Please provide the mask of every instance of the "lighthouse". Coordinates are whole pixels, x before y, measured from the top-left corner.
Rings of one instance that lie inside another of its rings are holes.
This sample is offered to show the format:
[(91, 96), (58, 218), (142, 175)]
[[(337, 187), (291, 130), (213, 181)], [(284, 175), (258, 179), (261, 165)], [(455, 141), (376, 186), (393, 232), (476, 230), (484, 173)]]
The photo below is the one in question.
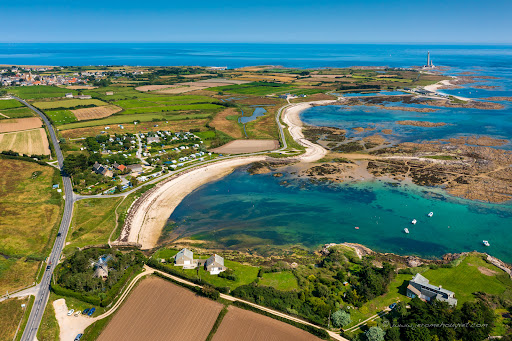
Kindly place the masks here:
[(430, 55), (430, 51), (428, 51), (427, 58), (427, 67), (430, 67), (431, 66)]

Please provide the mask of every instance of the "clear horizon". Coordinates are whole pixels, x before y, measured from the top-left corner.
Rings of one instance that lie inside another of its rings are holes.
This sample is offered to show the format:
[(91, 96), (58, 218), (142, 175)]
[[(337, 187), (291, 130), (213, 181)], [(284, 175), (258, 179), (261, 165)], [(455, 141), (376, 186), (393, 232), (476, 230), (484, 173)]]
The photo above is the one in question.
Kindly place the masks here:
[(72, 3), (62, 0), (21, 0), (15, 2), (2, 4), (3, 17), (0, 26), (3, 32), (2, 43), (79, 43), (83, 42), (98, 43), (133, 43), (137, 42), (166, 43), (269, 43), (376, 44), (512, 44), (512, 26), (509, 21), (509, 15), (512, 11), (512, 3), (508, 0), (497, 0), (488, 3), (477, 0), (434, 0), (417, 3), (394, 0), (386, 1), (372, 0), (360, 1), (326, 0), (315, 3), (303, 0), (283, 0), (278, 2), (266, 0), (248, 3), (220, 0), (214, 3), (201, 0), (189, 4), (157, 0), (147, 4), (128, 0), (124, 1), (114, 0), (109, 2), (94, 0), (84, 3)]

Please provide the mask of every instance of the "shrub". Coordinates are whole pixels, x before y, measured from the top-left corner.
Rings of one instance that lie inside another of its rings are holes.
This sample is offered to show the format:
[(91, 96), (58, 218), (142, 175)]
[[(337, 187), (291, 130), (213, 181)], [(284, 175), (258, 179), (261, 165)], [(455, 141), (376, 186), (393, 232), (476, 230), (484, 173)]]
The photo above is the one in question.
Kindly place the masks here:
[(331, 319), (334, 327), (339, 328), (343, 327), (351, 323), (351, 319), (350, 314), (342, 310), (338, 310), (332, 314)]

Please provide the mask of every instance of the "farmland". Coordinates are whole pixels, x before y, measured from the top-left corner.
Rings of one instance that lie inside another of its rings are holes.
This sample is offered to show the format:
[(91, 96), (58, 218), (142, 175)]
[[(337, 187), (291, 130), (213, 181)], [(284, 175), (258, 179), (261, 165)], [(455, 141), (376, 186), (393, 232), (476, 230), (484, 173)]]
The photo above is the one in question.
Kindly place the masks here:
[(0, 151), (13, 151), (20, 154), (33, 155), (50, 155), (49, 143), (44, 128), (37, 128), (35, 129), (0, 134)]
[(43, 166), (35, 163), (11, 159), (0, 159), (0, 167), (4, 170), (0, 182), (0, 210), (4, 213), (0, 222), (0, 253), (10, 258), (0, 264), (0, 293), (22, 287), (33, 282), (36, 268), (41, 264), (33, 260), (44, 260), (46, 251), (50, 246), (50, 241), (55, 237), (62, 206), (62, 196), (52, 189), (52, 184), (60, 183), (58, 170), (49, 166)]
[(244, 310), (238, 307), (230, 306), (227, 313), (211, 341), (238, 340), (256, 341), (279, 340), (287, 341), (312, 340), (322, 340), (307, 332), (280, 321), (275, 320), (269, 317), (261, 315), (257, 313)]
[(29, 108), (25, 107), (19, 107), (21, 108), (5, 109), (0, 110), (0, 120), (5, 119), (11, 118), (15, 119), (16, 118), (21, 118), (32, 117), (35, 115), (34, 114)]
[(78, 107), (83, 106), (100, 106), (108, 104), (96, 99), (83, 99), (85, 100), (77, 99), (63, 99), (65, 100), (51, 101), (43, 101), (31, 103), (36, 107), (43, 110), (48, 109), (66, 109)]
[(41, 119), (37, 117), (32, 117), (28, 118), (12, 119), (0, 120), (0, 133), (9, 132), (39, 128), (43, 126)]
[(0, 110), (7, 109), (9, 109), (21, 107), (23, 106), (21, 103), (14, 99), (10, 99), (8, 100), (0, 100)]
[(74, 114), (69, 110), (46, 110), (45, 113), (52, 121), (53, 123), (54, 124), (58, 126), (69, 123), (76, 122), (77, 120)]
[(53, 86), (33, 86), (29, 87), (18, 87), (10, 88), (8, 91), (24, 99), (35, 99), (50, 98), (63, 97), (67, 93), (72, 93), (75, 95), (79, 94), (75, 91), (72, 91), (68, 89), (61, 88)]
[(6, 301), (0, 302), (0, 340), (12, 340), (14, 336), (19, 323), (24, 314), (24, 310), (21, 306), (21, 304), (28, 304), (28, 299), (10, 299)]
[(71, 110), (74, 115), (78, 121), (88, 120), (95, 119), (104, 118), (112, 115), (122, 110), (122, 109), (116, 106), (112, 105), (106, 105), (108, 106), (103, 106), (88, 108), (83, 108), (79, 109)]
[(144, 280), (137, 286), (120, 309), (108, 324), (99, 337), (97, 341), (110, 340), (166, 340), (170, 339), (195, 341), (206, 339), (222, 307), (219, 303), (197, 296), (192, 292), (161, 279), (152, 277)]
[(284, 93), (294, 88), (295, 87), (289, 84), (276, 83), (258, 82), (253, 82), (244, 84), (230, 85), (209, 88), (210, 91), (214, 91), (230, 93), (238, 94), (251, 95), (262, 96), (272, 94), (280, 93)]

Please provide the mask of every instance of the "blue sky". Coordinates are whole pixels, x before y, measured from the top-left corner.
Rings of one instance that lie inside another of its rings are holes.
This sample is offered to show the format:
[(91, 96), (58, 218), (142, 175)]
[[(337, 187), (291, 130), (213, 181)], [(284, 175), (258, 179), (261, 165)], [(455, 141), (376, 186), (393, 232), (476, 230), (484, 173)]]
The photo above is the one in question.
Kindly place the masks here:
[(319, 0), (229, 1), (225, 0), (207, 1), (197, 0), (193, 1), (93, 0), (83, 1), (43, 0), (19, 0), (0, 3), (0, 42), (133, 42), (137, 41), (158, 42), (309, 42), (328, 43), (359, 42), (366, 43), (408, 42), (421, 43), (433, 42), (458, 43), (512, 43), (511, 0), (427, 0), (423, 1), (371, 0)]

